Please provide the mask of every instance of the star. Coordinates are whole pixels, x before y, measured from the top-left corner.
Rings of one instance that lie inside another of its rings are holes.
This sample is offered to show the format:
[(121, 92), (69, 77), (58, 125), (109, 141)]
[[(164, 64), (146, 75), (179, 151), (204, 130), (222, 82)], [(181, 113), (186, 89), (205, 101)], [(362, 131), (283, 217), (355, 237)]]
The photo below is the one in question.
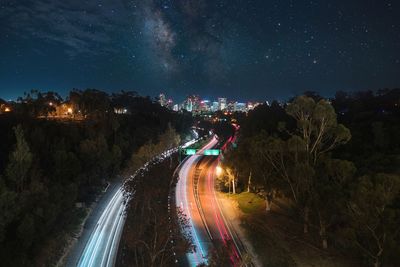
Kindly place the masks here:
[[(294, 88), (284, 88), (290, 80), (297, 80), (300, 87), (328, 88), (320, 94), (331, 94), (335, 89), (368, 88), (375, 86), (400, 86), (398, 71), (400, 59), (397, 55), (400, 50), (399, 20), (396, 16), (399, 5), (393, 0), (378, 1), (364, 0), (361, 12), (354, 12), (356, 0), (348, 0), (339, 5), (333, 0), (326, 0), (323, 5), (314, 0), (308, 0), (301, 4), (294, 1), (246, 1), (210, 0), (176, 1), (168, 0), (130, 0), (123, 4), (118, 1), (86, 1), (39, 0), (33, 1), (10, 1), (16, 4), (0, 4), (0, 14), (5, 30), (1, 33), (6, 42), (1, 43), (0, 60), (0, 88), (8, 88), (11, 83), (18, 93), (33, 85), (27, 83), (34, 78), (44, 89), (94, 86), (116, 88), (136, 87), (145, 88), (141, 93), (152, 96), (166, 86), (172, 88), (179, 98), (196, 90), (207, 92), (208, 88), (219, 88), (221, 94), (243, 94), (243, 88), (249, 88), (249, 94), (263, 96), (266, 83), (272, 96), (286, 96)], [(66, 82), (62, 78), (50, 83), (48, 77), (57, 76), (55, 66), (65, 66), (63, 75), (70, 77)], [(109, 72), (111, 68), (120, 79), (110, 82), (104, 74)], [(15, 77), (12, 71), (17, 68), (26, 76), (25, 81)], [(272, 73), (278, 74), (284, 72), (285, 78), (268, 79)], [(30, 14), (37, 14), (37, 18), (25, 15), (27, 8), (31, 9)], [(355, 75), (349, 76), (343, 67), (350, 68)], [(379, 69), (378, 78), (372, 79), (374, 69)], [(77, 72), (75, 66), (81, 66), (82, 72)], [(327, 66), (329, 61), (329, 71), (319, 68)], [(39, 73), (36, 65), (45, 70)], [(332, 84), (325, 84), (332, 80), (338, 81)], [(83, 77), (81, 73), (93, 73)], [(232, 87), (227, 86), (227, 81), (231, 82)]]

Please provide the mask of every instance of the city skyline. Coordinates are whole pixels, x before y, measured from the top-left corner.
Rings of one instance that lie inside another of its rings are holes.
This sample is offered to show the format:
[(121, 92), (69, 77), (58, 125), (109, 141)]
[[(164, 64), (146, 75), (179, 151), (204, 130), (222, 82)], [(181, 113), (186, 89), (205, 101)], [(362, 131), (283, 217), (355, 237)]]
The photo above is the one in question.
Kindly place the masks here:
[(193, 113), (212, 112), (220, 111), (237, 112), (246, 112), (251, 110), (260, 104), (265, 103), (269, 104), (268, 100), (251, 101), (247, 100), (230, 99), (226, 97), (219, 97), (215, 99), (209, 99), (203, 98), (198, 95), (190, 95), (186, 97), (183, 101), (176, 101), (172, 98), (167, 97), (167, 95), (161, 92), (156, 99), (161, 106), (166, 107), (174, 111), (186, 110)]

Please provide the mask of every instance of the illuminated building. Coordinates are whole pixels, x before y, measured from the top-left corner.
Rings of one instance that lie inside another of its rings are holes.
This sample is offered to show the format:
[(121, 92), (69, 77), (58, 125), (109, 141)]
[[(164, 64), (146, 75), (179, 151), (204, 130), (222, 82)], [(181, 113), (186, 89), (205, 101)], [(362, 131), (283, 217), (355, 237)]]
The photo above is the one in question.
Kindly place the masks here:
[(218, 110), (225, 110), (227, 107), (227, 99), (225, 98), (218, 98)]

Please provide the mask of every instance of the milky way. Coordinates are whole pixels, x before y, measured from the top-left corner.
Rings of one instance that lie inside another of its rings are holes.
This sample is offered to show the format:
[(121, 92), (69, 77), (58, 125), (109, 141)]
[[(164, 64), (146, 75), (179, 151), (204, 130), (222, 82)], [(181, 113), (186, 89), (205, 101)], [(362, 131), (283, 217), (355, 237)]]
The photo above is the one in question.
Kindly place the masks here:
[(179, 99), (190, 93), (197, 93), (205, 97), (224, 96), (245, 99), (285, 99), (306, 90), (315, 90), (324, 95), (332, 95), (337, 90), (358, 90), (400, 86), (400, 2), (392, 0), (303, 1), (241, 0), (188, 0), (172, 1), (150, 0), (134, 1), (106, 0), (100, 1), (62, 0), (2, 0), (0, 6), (0, 98), (12, 98), (31, 89), (54, 90), (64, 93), (72, 88), (96, 88), (110, 91), (121, 90), (135, 90), (145, 95), (153, 96), (162, 91)]

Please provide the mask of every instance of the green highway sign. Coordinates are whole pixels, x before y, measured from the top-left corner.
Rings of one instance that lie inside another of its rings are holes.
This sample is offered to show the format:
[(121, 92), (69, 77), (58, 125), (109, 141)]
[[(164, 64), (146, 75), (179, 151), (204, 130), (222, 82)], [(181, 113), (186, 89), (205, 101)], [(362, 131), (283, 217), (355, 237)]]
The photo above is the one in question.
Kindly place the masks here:
[(196, 149), (185, 149), (184, 153), (186, 154), (184, 155), (195, 155), (196, 153)]
[[(218, 149), (206, 149), (208, 150), (204, 150), (203, 154), (205, 155), (212, 156), (218, 156), (220, 154), (220, 150)], [(185, 149), (183, 149), (183, 154), (186, 155), (195, 155), (197, 153), (197, 149), (187, 148)]]
[(204, 150), (204, 155), (208, 155), (217, 156), (220, 154), (220, 150), (218, 149), (207, 149), (209, 150)]

